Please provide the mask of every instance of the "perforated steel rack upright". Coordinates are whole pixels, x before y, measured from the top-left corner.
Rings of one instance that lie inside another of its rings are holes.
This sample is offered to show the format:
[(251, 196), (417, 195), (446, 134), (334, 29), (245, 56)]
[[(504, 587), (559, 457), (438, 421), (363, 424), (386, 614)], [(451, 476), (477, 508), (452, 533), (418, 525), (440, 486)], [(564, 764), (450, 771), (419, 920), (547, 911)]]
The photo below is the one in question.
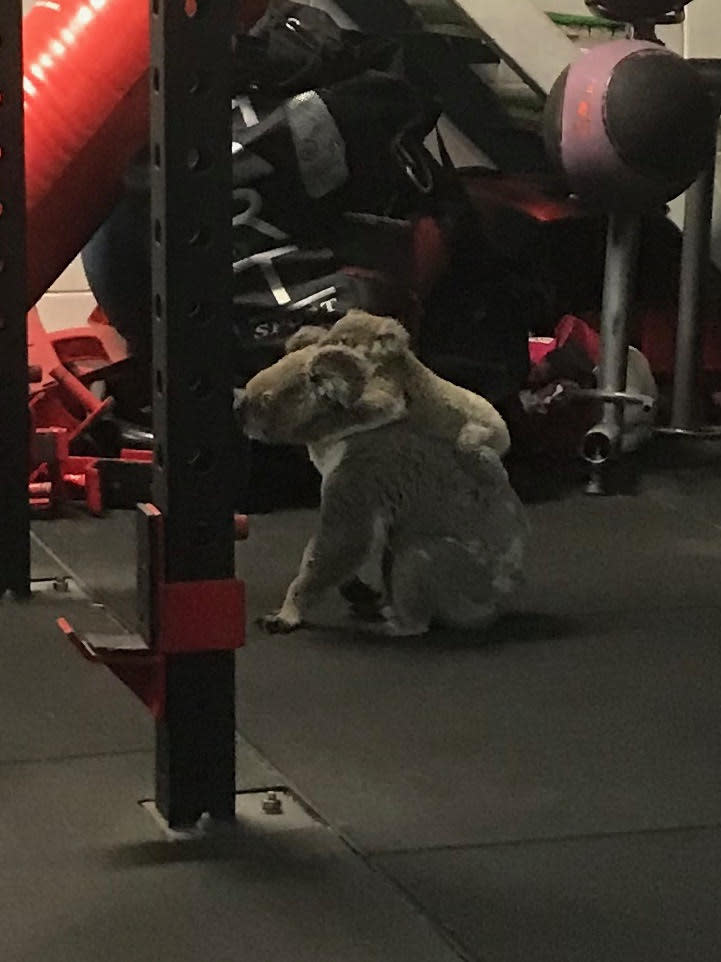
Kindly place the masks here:
[(28, 366), (26, 320), (25, 195), (22, 62), (22, 0), (3, 0), (0, 4), (0, 518), (3, 522), (0, 537), (0, 597), (8, 591), (21, 598), (30, 593), (30, 566), (28, 480), (29, 451)]
[[(232, 278), (231, 223), (228, 204), (232, 191), (231, 150), (231, 74), (232, 0), (151, 0), (151, 148), (155, 462), (153, 498), (163, 517), (163, 579), (169, 583), (196, 583), (234, 578), (234, 551), (232, 469), (232, 370), (230, 366)], [(234, 817), (235, 742), (234, 652), (229, 649), (168, 654), (166, 662), (165, 711), (156, 724), (156, 805), (170, 825), (192, 824), (205, 812), (216, 818)]]

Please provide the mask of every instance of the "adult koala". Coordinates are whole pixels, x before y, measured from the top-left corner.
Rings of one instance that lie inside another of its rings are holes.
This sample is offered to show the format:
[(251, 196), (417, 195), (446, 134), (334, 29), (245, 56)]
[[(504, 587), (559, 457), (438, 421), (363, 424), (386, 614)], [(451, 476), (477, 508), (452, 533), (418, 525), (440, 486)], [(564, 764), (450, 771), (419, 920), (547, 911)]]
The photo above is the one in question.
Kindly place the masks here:
[(286, 342), (286, 351), (290, 352), (312, 344), (322, 345), (339, 344), (359, 350), (372, 367), (374, 383), (378, 389), (394, 395), (400, 392), (405, 396), (410, 420), (425, 432), (454, 442), (461, 452), (472, 453), (487, 445), (502, 456), (510, 449), (510, 436), (504, 420), (492, 404), (480, 395), (458, 386), (438, 376), (422, 363), (411, 350), (409, 334), (395, 318), (377, 316), (355, 308), (350, 311), (329, 329), (313, 326), (302, 327)]
[(317, 532), (306, 547), (298, 575), (290, 585), (280, 611), (262, 619), (266, 630), (287, 632), (299, 628), (321, 595), (350, 581), (382, 542), (389, 556), (382, 630), (388, 635), (421, 635), (434, 623), (469, 628), (486, 627), (520, 581), (526, 526), (522, 508), (511, 487), (497, 453), (486, 446), (467, 459), (449, 442), (420, 431), (408, 417), (404, 393), (391, 383), (378, 382), (372, 362), (361, 351), (342, 345), (309, 345), (296, 349), (249, 381), (244, 392), (238, 392), (237, 410), (248, 436), (271, 443), (305, 444), (322, 477), (320, 520)]

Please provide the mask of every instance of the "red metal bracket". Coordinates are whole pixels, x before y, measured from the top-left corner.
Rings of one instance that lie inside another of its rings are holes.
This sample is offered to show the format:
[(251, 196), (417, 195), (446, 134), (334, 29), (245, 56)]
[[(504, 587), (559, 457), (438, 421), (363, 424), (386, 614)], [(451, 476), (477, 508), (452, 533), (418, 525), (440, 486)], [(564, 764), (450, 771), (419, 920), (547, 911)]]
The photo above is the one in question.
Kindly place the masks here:
[(156, 718), (163, 718), (165, 706), (165, 657), (150, 651), (140, 636), (130, 634), (119, 636), (91, 635), (81, 636), (65, 618), (59, 618), (56, 623), (66, 638), (85, 660), (108, 667), (126, 686), (136, 694)]
[[(64, 617), (56, 622), (66, 638), (87, 661), (106, 666), (142, 700), (156, 718), (162, 718), (165, 706), (166, 660), (169, 655), (231, 650), (243, 646), (245, 638), (245, 584), (238, 579), (226, 579), (171, 583), (165, 582), (163, 558), (163, 517), (153, 504), (138, 505), (138, 632), (119, 635), (80, 635)], [(239, 528), (247, 535), (247, 517), (236, 516), (236, 532)]]
[(245, 595), (243, 582), (233, 579), (229, 580), (203, 581), (168, 584), (162, 582), (158, 585), (157, 602), (157, 650), (166, 653), (181, 653), (240, 648), (244, 643)]
[[(140, 504), (137, 511), (138, 587), (138, 620), (141, 631), (151, 649), (165, 653), (188, 653), (213, 650), (227, 650), (241, 647), (244, 642), (245, 602), (244, 583), (236, 579), (168, 583), (165, 579), (163, 516), (153, 504)], [(236, 529), (248, 526), (238, 522), (245, 516), (236, 516)]]

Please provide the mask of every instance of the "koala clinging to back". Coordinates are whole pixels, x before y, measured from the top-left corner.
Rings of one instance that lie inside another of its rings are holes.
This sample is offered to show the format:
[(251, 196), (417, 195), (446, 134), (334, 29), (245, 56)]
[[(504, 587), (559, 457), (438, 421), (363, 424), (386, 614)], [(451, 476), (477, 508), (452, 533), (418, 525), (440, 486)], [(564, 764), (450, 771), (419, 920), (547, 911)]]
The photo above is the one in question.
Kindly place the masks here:
[(358, 309), (350, 311), (329, 329), (311, 326), (300, 328), (286, 343), (288, 353), (314, 343), (320, 345), (340, 344), (358, 350), (372, 366), (374, 379), (378, 388), (392, 394), (401, 391), (406, 399), (409, 419), (425, 432), (451, 442), (463, 453), (474, 452), (487, 445), (503, 457), (510, 447), (510, 436), (504, 420), (491, 403), (481, 396), (439, 377), (423, 364), (411, 350), (409, 334), (398, 321), (390, 317), (380, 317)]
[(407, 416), (405, 397), (391, 384), (378, 383), (372, 363), (360, 351), (341, 345), (309, 345), (290, 353), (250, 380), (238, 399), (238, 411), (248, 436), (272, 443), (305, 444), (323, 477), (319, 526), (305, 550), (298, 575), (290, 585), (280, 611), (263, 619), (266, 629), (289, 632), (301, 626), (317, 600), (329, 589), (338, 588), (352, 579), (374, 551), (380, 535), (391, 558), (383, 630), (391, 635), (419, 635), (433, 623), (464, 627), (485, 627), (520, 581), (526, 526), (522, 508), (511, 487), (498, 455), (489, 447), (477, 449), (472, 467), (450, 442), (422, 433)]

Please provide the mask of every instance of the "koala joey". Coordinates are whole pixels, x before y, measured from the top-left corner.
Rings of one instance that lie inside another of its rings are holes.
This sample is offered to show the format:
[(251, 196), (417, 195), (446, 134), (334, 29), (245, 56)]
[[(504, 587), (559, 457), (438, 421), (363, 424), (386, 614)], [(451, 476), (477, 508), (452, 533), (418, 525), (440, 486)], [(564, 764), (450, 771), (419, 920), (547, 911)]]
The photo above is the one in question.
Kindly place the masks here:
[(280, 610), (262, 620), (266, 630), (288, 632), (300, 627), (322, 595), (349, 582), (381, 546), (389, 558), (380, 630), (390, 635), (421, 635), (434, 623), (463, 627), (485, 627), (521, 580), (525, 527), (523, 511), (496, 452), (487, 446), (478, 452), (472, 472), (451, 443), (420, 431), (406, 415), (405, 399), (379, 385), (373, 364), (362, 352), (342, 345), (309, 345), (290, 353), (250, 380), (238, 399), (238, 411), (248, 435), (272, 443), (305, 443), (322, 476), (320, 522), (304, 553), (298, 574), (290, 586)]
[(369, 314), (364, 310), (353, 309), (328, 329), (312, 326), (301, 327), (286, 343), (286, 351), (290, 353), (314, 343), (321, 345), (340, 344), (358, 350), (372, 366), (375, 382), (379, 389), (392, 394), (400, 392), (405, 395), (410, 420), (420, 426), (423, 431), (454, 443), (462, 453), (474, 452), (487, 445), (503, 457), (510, 447), (510, 436), (505, 422), (497, 410), (485, 398), (437, 376), (420, 361), (411, 350), (409, 334), (396, 319)]

